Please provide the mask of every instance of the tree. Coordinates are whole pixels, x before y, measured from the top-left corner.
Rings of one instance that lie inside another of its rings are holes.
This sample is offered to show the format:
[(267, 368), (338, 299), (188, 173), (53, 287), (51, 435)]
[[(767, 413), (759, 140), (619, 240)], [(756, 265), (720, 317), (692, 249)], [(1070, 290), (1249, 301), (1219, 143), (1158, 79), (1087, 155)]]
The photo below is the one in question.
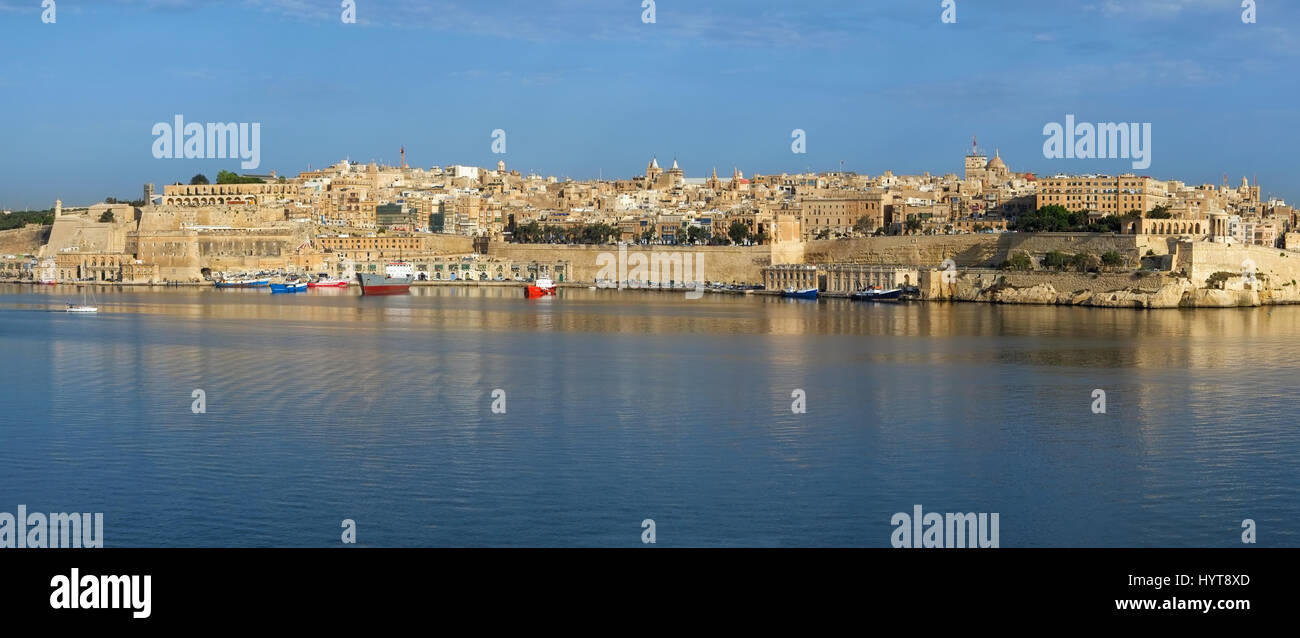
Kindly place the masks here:
[(749, 228), (743, 221), (737, 220), (733, 220), (729, 226), (728, 231), (728, 236), (731, 240), (733, 244), (740, 244), (749, 237)]
[(1147, 213), (1146, 217), (1150, 219), (1168, 219), (1172, 218), (1172, 214), (1170, 211), (1170, 207), (1165, 205), (1161, 205), (1155, 207)]
[(904, 226), (908, 234), (914, 234), (923, 228), (923, 224), (919, 218), (913, 217), (909, 217), (906, 221)]
[(1072, 268), (1079, 272), (1095, 272), (1099, 271), (1101, 263), (1100, 259), (1095, 255), (1091, 253), (1079, 253), (1074, 255), (1070, 259), (1070, 264)]
[(100, 216), (98, 221), (101, 223), (111, 223), (115, 221), (115, 217), (112, 209), (107, 209)]
[(1002, 270), (1024, 271), (1032, 270), (1033, 266), (1032, 258), (1026, 252), (1016, 252), (1009, 256), (1008, 260), (1001, 265)]
[(1043, 255), (1042, 264), (1045, 268), (1061, 269), (1070, 263), (1072, 256), (1064, 253), (1058, 250), (1053, 250)]
[(1117, 251), (1107, 251), (1101, 255), (1101, 262), (1104, 266), (1111, 267), (1116, 267), (1124, 265), (1124, 259)]
[(192, 177), (190, 181), (190, 185), (206, 185), (210, 184), (209, 180), (205, 175), (201, 174), (197, 174)]
[(242, 176), (230, 171), (223, 170), (218, 173), (217, 184), (221, 185), (234, 184), (257, 184), (264, 183), (264, 180), (254, 177), (248, 177)]
[(870, 234), (874, 228), (871, 218), (867, 215), (863, 215), (856, 220), (853, 226), (853, 231), (860, 234), (865, 235)]

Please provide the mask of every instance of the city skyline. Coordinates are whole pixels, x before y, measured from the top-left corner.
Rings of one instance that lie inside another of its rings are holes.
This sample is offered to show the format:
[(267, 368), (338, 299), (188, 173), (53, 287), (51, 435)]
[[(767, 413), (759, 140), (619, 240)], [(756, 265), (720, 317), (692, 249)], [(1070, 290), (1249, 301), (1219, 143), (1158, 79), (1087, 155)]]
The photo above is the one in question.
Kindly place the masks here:
[[(485, 10), (468, 3), (358, 2), (356, 25), (341, 22), (337, 3), (141, 1), (119, 0), (108, 6), (63, 0), (55, 24), (42, 24), (39, 2), (2, 1), (0, 8), (10, 52), (0, 64), (0, 84), (11, 97), (0, 108), (10, 126), (0, 207), (46, 209), (55, 198), (80, 204), (133, 194), (142, 182), (165, 184), (223, 170), (291, 175), (341, 159), (398, 164), (397, 149), (405, 145), (410, 166), (507, 164), (511, 169), (583, 180), (635, 176), (650, 156), (678, 161), (692, 178), (739, 168), (747, 175), (849, 170), (860, 174), (961, 173), (956, 159), (974, 134), (1018, 171), (1042, 175), (1129, 172), (1201, 184), (1257, 177), (1265, 194), (1295, 200), (1285, 147), (1296, 115), (1271, 104), (1295, 96), (1284, 79), (1300, 48), (1284, 28), (1296, 8), (1267, 5), (1254, 24), (1243, 23), (1239, 2), (1171, 1), (1131, 7), (1111, 2), (1068, 2), (1049, 7), (1014, 1), (992, 7), (957, 1), (957, 23), (943, 24), (939, 1), (797, 13), (784, 4), (723, 2), (708, 10), (658, 4), (654, 23), (644, 24), (641, 4), (574, 2), (555, 9), (510, 1)], [(159, 160), (150, 155), (151, 127), (177, 114), (193, 121), (262, 123), (262, 157), (258, 169), (241, 171), (238, 160)], [(1043, 157), (1043, 126), (1071, 114), (1083, 120), (1152, 123), (1153, 164), (1135, 172), (1127, 160), (1056, 160)], [(791, 133), (806, 131), (807, 154), (791, 153)], [(508, 135), (508, 153), (493, 154), (493, 130)], [(225, 37), (242, 45), (214, 55), (212, 43)], [(176, 37), (193, 30), (211, 37)], [(94, 59), (73, 51), (100, 51)]]

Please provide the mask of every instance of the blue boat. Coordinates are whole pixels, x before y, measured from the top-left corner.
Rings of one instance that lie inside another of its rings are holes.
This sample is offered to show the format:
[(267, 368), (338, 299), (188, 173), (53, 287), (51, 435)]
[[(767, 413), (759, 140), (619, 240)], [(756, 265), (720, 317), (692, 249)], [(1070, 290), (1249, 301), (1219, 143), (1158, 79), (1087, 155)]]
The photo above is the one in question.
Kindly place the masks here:
[(294, 283), (272, 284), (270, 286), (272, 294), (304, 292), (308, 290), (308, 286), (307, 282), (292, 282)]
[(813, 288), (801, 289), (787, 288), (782, 292), (782, 296), (786, 297), (804, 299), (817, 299), (818, 293), (818, 288)]

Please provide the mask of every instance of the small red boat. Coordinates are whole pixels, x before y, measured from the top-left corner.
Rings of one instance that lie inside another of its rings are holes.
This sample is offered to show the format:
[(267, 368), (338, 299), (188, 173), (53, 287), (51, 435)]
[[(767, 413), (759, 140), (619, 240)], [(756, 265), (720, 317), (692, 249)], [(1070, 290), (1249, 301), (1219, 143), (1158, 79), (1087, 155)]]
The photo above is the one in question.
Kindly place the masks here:
[(308, 288), (348, 288), (349, 282), (345, 279), (323, 278), (316, 281), (308, 282)]
[(543, 277), (536, 280), (534, 284), (525, 287), (525, 298), (536, 298), (546, 296), (556, 296), (556, 288), (554, 283), (551, 279)]

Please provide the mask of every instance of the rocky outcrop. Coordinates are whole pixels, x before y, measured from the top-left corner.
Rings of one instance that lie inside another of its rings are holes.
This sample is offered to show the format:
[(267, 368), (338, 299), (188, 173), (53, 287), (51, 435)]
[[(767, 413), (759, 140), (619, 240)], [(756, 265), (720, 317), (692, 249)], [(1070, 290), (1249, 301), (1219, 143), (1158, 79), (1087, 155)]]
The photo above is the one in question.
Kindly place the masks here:
[(1079, 275), (1070, 273), (997, 274), (961, 274), (951, 288), (951, 300), (1008, 304), (1065, 305), (1096, 307), (1147, 309), (1253, 307), (1267, 304), (1300, 303), (1300, 286), (1286, 286), (1280, 289), (1246, 290), (1230, 290), (1197, 288), (1190, 279), (1158, 276), (1142, 277), (1126, 276), (1101, 276), (1081, 279)]

